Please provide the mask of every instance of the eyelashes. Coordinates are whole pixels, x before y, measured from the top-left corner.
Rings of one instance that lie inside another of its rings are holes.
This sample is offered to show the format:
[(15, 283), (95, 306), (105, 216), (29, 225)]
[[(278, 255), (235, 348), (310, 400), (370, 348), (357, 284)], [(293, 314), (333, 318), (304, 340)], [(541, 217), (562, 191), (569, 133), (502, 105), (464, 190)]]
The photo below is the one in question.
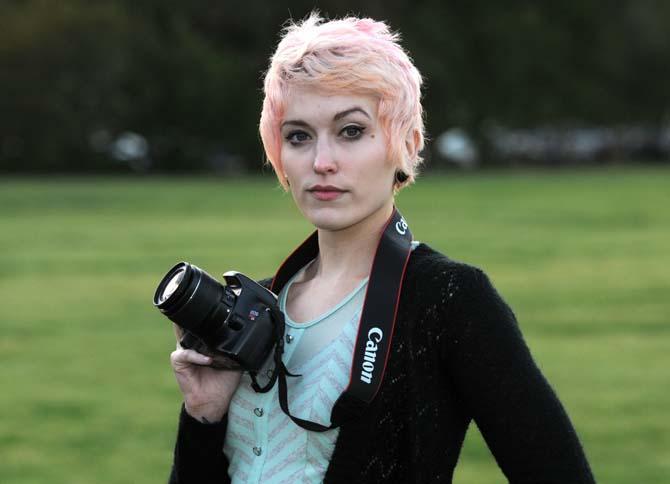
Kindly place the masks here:
[(365, 130), (365, 127), (356, 125), (349, 125), (344, 127), (340, 133), (341, 135), (346, 133), (345, 139), (349, 139), (351, 140), (360, 138), (363, 134)]
[(303, 131), (293, 131), (288, 133), (285, 137), (285, 139), (295, 146), (300, 144), (308, 139), (309, 135)]
[[(354, 141), (360, 139), (363, 135), (367, 127), (356, 125), (347, 125), (340, 130), (339, 135), (341, 138), (347, 141)], [(298, 146), (312, 138), (305, 130), (293, 130), (286, 134), (284, 138), (286, 140), (293, 146)]]

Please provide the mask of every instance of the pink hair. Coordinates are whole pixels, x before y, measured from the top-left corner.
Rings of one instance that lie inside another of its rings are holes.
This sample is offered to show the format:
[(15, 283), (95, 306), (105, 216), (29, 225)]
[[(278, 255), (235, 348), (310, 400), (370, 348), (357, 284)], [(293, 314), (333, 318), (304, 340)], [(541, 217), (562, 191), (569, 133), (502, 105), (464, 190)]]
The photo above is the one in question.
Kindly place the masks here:
[(282, 38), (271, 60), (264, 82), (264, 99), (259, 129), (267, 158), (272, 165), (282, 185), (286, 188), (282, 167), (280, 127), (290, 86), (317, 87), (327, 92), (346, 91), (357, 94), (369, 94), (379, 98), (378, 117), (389, 144), (388, 157), (408, 176), (407, 185), (414, 180), (421, 158), (418, 154), (424, 144), (423, 108), (420, 101), (422, 77), (407, 54), (399, 44), (399, 35), (390, 31), (385, 23), (366, 18), (347, 17), (342, 19), (325, 21), (314, 11), (311, 15), (298, 24), (292, 23), (284, 29)]

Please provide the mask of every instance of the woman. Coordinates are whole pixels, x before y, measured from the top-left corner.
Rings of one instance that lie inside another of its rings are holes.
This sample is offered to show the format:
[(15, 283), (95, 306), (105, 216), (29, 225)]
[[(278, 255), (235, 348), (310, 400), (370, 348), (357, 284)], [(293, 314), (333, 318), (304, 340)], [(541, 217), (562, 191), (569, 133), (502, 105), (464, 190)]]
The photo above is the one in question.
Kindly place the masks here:
[[(453, 261), (424, 244), (413, 243), (398, 303), (395, 327), (381, 388), (361, 415), (325, 432), (311, 432), (295, 424), (280, 408), (276, 388), (265, 394), (253, 392), (246, 374), (212, 369), (209, 357), (179, 347), (170, 358), (184, 398), (171, 483), (244, 482), (450, 482), (468, 425), (474, 419), (507, 479), (515, 483), (581, 483), (594, 481), (577, 436), (558, 399), (534, 363), (510, 311), (481, 270)], [(384, 23), (354, 18), (325, 22), (314, 14), (301, 23), (287, 28), (267, 71), (260, 130), (266, 153), (282, 185), (291, 193), (300, 211), (318, 230), (318, 256), (298, 272), (282, 289), (278, 301), (287, 321), (285, 363), (289, 371), (303, 376), (289, 379), (289, 402), (293, 415), (328, 426), (334, 403), (349, 383), (356, 332), (380, 235), (394, 212), (394, 194), (414, 180), (424, 141), (419, 73)]]

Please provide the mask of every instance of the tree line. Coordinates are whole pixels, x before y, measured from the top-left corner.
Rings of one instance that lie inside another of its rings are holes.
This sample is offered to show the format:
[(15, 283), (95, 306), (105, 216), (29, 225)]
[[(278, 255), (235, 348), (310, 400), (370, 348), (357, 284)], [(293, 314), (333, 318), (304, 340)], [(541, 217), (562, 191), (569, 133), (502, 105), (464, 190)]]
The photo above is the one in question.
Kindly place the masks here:
[[(262, 98), (262, 76), (282, 25), (289, 17), (302, 18), (316, 6), (325, 16), (334, 17), (352, 13), (385, 20), (402, 34), (403, 42), (426, 79), (425, 102), (430, 139), (450, 128), (459, 127), (479, 141), (489, 126), (590, 125), (644, 124), (657, 127), (667, 123), (670, 110), (670, 2), (647, 0), (538, 2), (525, 0), (459, 2), (455, 0), (296, 1), (289, 8), (282, 2), (250, 2), (246, 5), (220, 0), (114, 0), (92, 2), (84, 0), (2, 0), (0, 12), (0, 172), (121, 172), (133, 169), (160, 172), (259, 170), (263, 157), (257, 127)], [(145, 161), (126, 164), (136, 153)]]

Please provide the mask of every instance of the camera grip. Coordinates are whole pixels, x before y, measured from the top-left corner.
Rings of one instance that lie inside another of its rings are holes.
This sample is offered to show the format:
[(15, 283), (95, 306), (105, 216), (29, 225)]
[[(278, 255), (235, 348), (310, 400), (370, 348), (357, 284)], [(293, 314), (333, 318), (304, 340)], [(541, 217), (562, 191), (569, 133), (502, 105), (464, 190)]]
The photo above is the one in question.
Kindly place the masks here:
[(179, 342), (180, 346), (185, 349), (192, 349), (197, 352), (212, 358), (212, 362), (209, 366), (219, 369), (232, 370), (243, 370), (243, 368), (235, 361), (209, 349), (207, 345), (202, 342), (202, 340), (188, 331), (183, 331), (183, 335)]

